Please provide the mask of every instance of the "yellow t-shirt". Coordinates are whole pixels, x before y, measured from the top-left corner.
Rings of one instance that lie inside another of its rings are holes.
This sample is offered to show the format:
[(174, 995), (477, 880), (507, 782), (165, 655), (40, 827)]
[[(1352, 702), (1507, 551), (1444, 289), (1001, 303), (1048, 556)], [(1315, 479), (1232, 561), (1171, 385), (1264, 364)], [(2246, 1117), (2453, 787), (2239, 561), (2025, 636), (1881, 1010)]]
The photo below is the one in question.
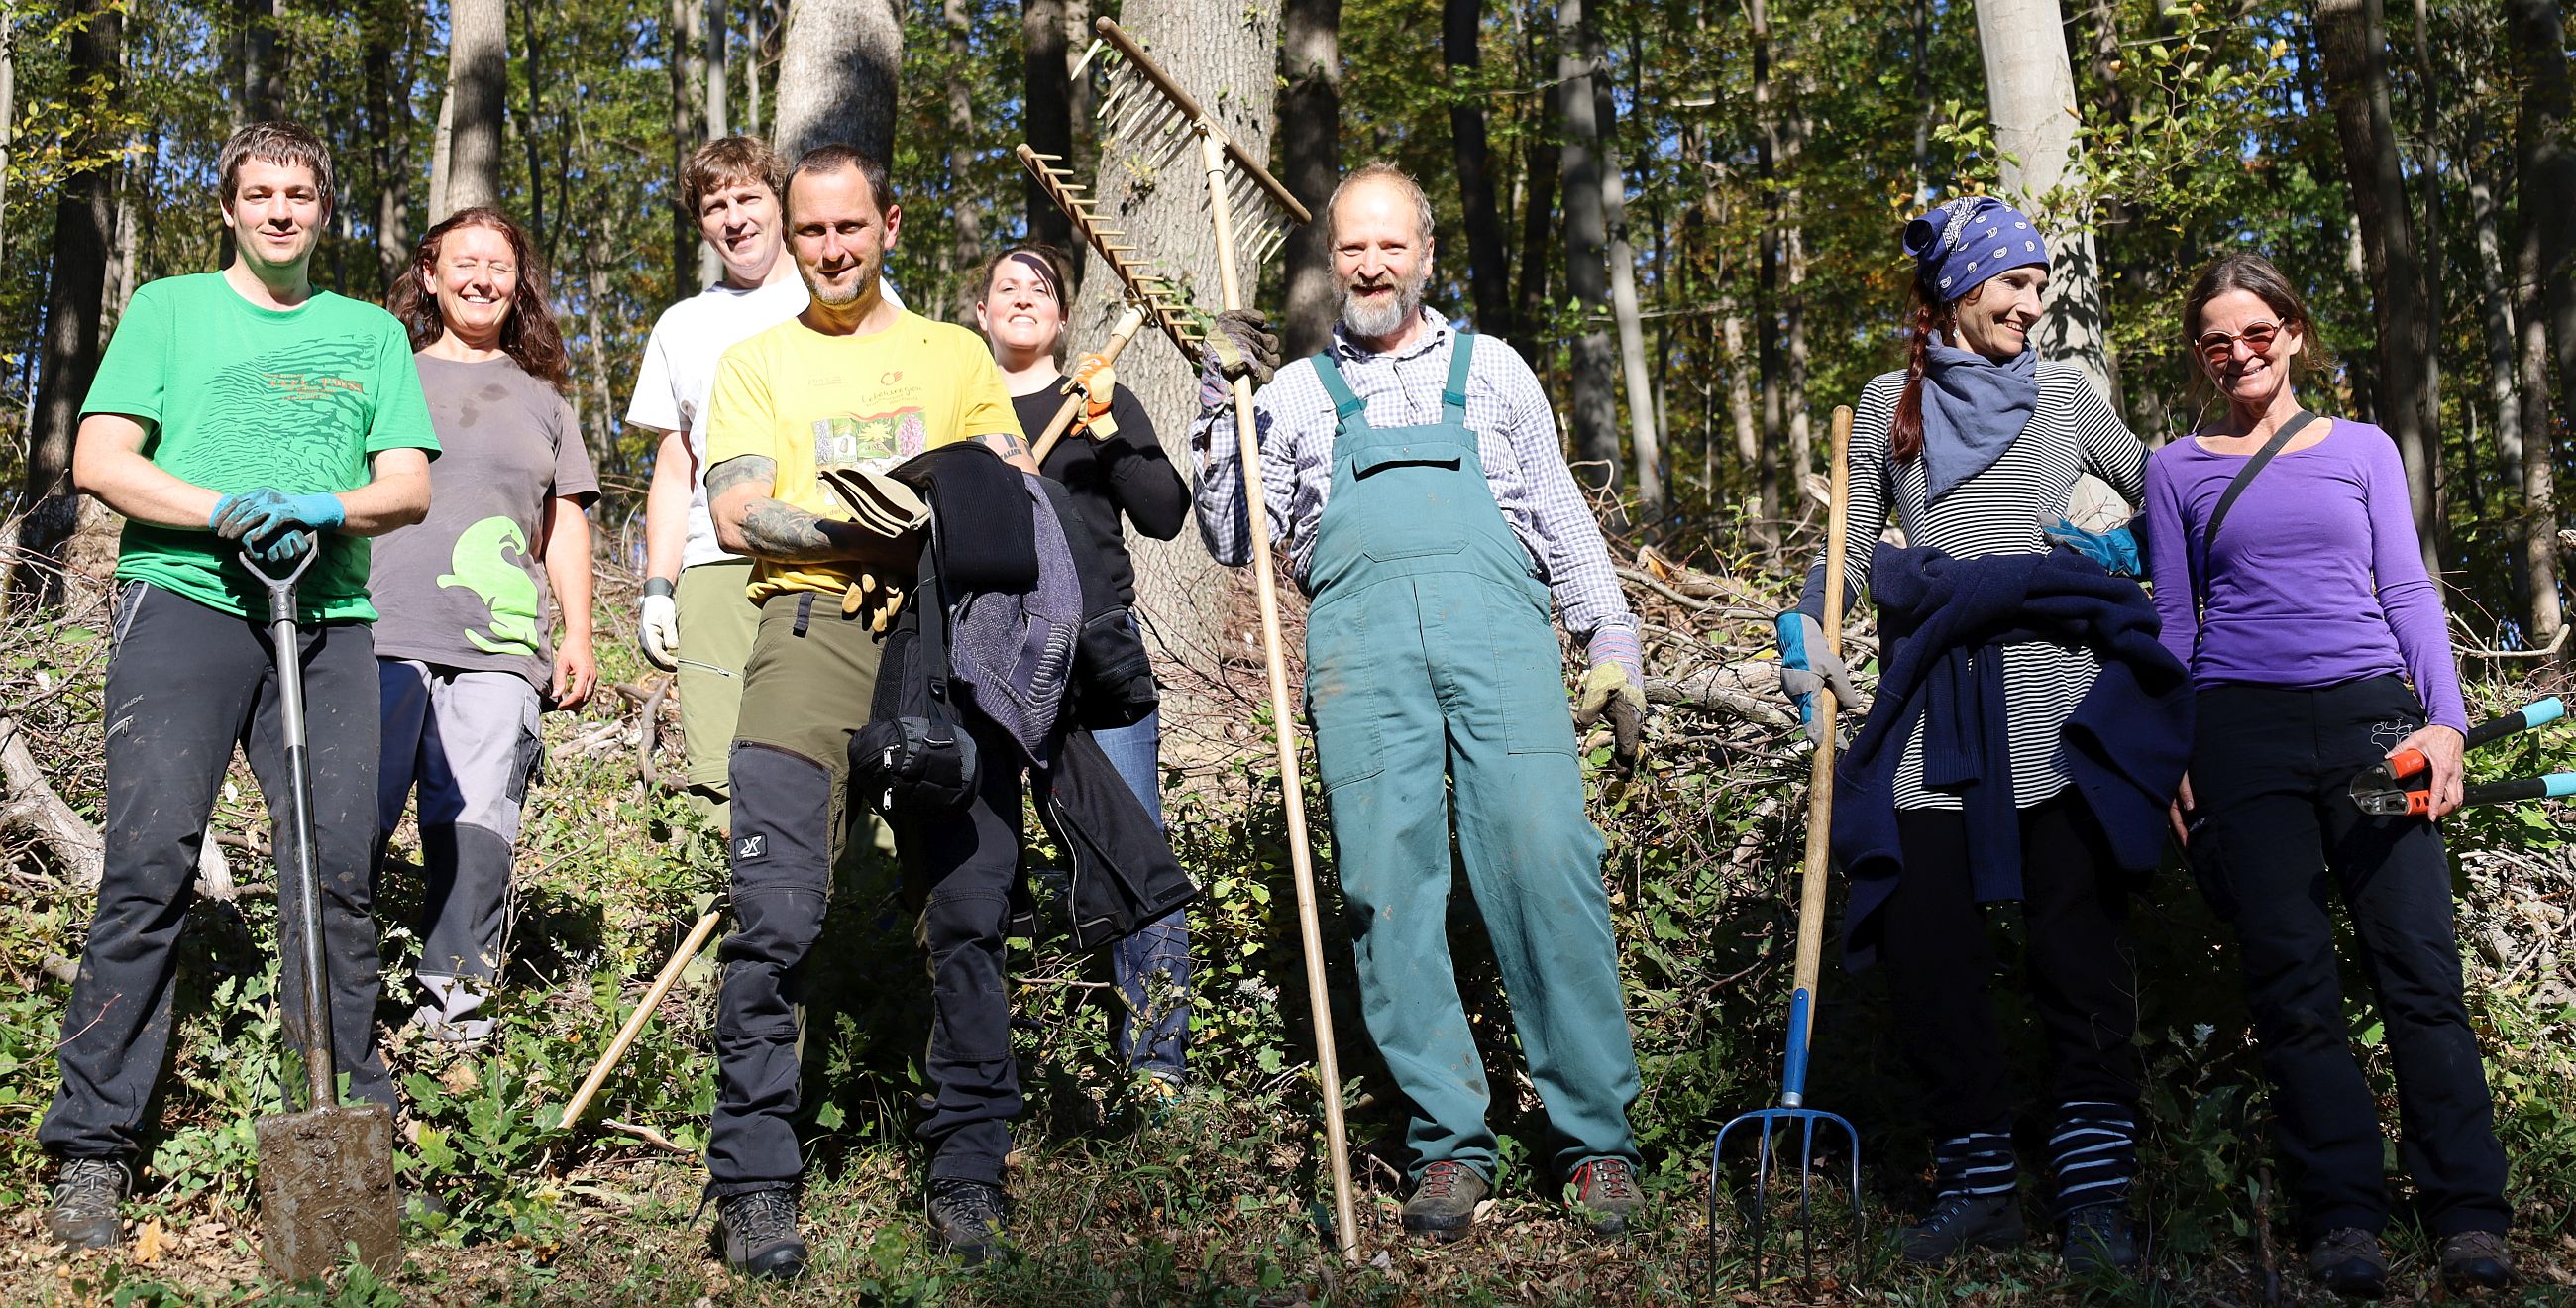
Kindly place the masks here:
[[(707, 459), (710, 468), (736, 457), (759, 454), (776, 462), (773, 498), (830, 519), (850, 522), (851, 514), (818, 479), (822, 467), (864, 465), (883, 469), (928, 449), (984, 435), (1019, 435), (1019, 423), (1001, 376), (984, 340), (963, 328), (904, 311), (884, 331), (856, 336), (826, 336), (794, 318), (736, 343), (721, 356), (708, 404)], [(839, 597), (864, 569), (840, 563), (786, 563), (757, 559), (747, 594), (755, 603), (783, 591), (810, 591)]]

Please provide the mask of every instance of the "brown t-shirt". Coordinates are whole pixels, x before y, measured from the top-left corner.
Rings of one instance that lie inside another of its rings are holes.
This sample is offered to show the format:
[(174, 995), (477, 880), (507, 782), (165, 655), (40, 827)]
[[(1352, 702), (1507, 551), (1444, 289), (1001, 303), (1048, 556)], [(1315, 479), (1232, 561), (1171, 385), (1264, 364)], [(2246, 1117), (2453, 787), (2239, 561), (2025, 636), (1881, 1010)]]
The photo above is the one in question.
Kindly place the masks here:
[(546, 509), (553, 497), (571, 497), (587, 507), (599, 490), (573, 412), (563, 396), (507, 358), (464, 364), (422, 354), (414, 357), (444, 455), (432, 465), (432, 504), (424, 521), (375, 539), (369, 585), (376, 608), (375, 646), (378, 657), (413, 659), (450, 667), (518, 673), (542, 689), (552, 681), (552, 658), (547, 586), (542, 563)]

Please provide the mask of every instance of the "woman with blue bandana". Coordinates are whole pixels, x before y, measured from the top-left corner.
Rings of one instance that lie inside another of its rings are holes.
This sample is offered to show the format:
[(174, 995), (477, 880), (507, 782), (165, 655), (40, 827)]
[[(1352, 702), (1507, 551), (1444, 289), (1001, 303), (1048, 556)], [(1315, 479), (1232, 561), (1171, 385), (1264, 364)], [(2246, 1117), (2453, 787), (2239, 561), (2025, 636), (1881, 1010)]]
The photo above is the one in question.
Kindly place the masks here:
[[(2010, 772), (1990, 768), (1982, 791), (1956, 782), (1945, 750), (1928, 762), (1921, 718), (1890, 760), (1897, 875), (1869, 918), (1855, 893), (1845, 961), (1856, 968), (1874, 956), (1889, 967), (1901, 1041), (1923, 1084), (1922, 1110), (1935, 1135), (1936, 1200), (1901, 1239), (1907, 1259), (1938, 1263), (1972, 1246), (2003, 1247), (2023, 1240), (2007, 1059), (1988, 987), (1997, 967), (1989, 937), (1988, 905), (2018, 900), (2027, 929), (2023, 972), (2051, 1054), (2054, 1109), (2045, 1126), (2056, 1190), (2050, 1211), (2071, 1270), (2133, 1266), (2138, 1258), (2129, 1206), (2139, 1082), (2134, 969), (2124, 932), (2126, 886), (2102, 824), (2071, 777), (2065, 729), (2102, 670), (2091, 648), (2039, 639), (1995, 644), (1974, 657), (1998, 659)], [(2045, 553), (2080, 473), (2098, 476), (2133, 506), (2139, 500), (2145, 451), (2078, 370), (2041, 362), (2029, 341), (2049, 278), (2046, 239), (2025, 215), (1990, 197), (1967, 197), (1946, 203), (1908, 224), (1903, 246), (1917, 263), (1906, 368), (1871, 379), (1857, 404), (1850, 457), (1848, 601), (1867, 588), (1879, 530), (1892, 509), (1911, 546), (1962, 561)], [(1779, 618), (1784, 686), (1819, 737), (1812, 693), (1828, 684), (1843, 704), (1858, 698), (1822, 639), (1823, 561), (1819, 552), (1798, 607)], [(1971, 819), (1979, 793), (2018, 819), (2017, 858)], [(1901, 638), (1883, 630), (1882, 662), (1896, 658)]]

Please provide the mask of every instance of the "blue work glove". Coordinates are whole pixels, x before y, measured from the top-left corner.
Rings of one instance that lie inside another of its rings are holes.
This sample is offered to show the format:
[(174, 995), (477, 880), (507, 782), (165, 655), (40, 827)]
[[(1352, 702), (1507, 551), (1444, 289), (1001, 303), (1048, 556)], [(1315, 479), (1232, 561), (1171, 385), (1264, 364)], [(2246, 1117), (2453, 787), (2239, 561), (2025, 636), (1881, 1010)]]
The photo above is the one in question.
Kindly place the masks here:
[(2097, 532), (2074, 526), (2068, 519), (2060, 518), (2055, 525), (2041, 528), (2046, 539), (2073, 549), (2097, 563), (2110, 575), (2134, 578), (2144, 576), (2138, 546), (2131, 530), (2125, 526)]
[(1821, 745), (1831, 725), (1816, 714), (1816, 691), (1829, 687), (1840, 705), (1855, 706), (1861, 701), (1842, 659), (1829, 650), (1819, 623), (1805, 613), (1793, 610), (1780, 614), (1774, 623), (1782, 659), (1781, 683), (1783, 692), (1798, 706), (1801, 721), (1812, 744)]
[(311, 545), (305, 533), (333, 530), (344, 524), (346, 514), (337, 496), (325, 493), (291, 495), (266, 487), (222, 496), (208, 523), (219, 537), (240, 542), (263, 563), (291, 562)]

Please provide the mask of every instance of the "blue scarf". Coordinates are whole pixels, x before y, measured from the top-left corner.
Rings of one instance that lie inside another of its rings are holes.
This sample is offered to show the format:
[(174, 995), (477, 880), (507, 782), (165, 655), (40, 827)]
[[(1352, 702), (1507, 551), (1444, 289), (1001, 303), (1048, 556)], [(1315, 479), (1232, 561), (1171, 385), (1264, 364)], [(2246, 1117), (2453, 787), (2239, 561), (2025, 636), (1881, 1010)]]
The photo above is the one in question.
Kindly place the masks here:
[(2036, 409), (2038, 351), (2027, 344), (2020, 354), (2000, 363), (1935, 339), (1927, 350), (1927, 366), (1920, 386), (1924, 459), (1928, 476), (1926, 505), (1937, 502), (1948, 489), (1990, 467), (2028, 424)]

